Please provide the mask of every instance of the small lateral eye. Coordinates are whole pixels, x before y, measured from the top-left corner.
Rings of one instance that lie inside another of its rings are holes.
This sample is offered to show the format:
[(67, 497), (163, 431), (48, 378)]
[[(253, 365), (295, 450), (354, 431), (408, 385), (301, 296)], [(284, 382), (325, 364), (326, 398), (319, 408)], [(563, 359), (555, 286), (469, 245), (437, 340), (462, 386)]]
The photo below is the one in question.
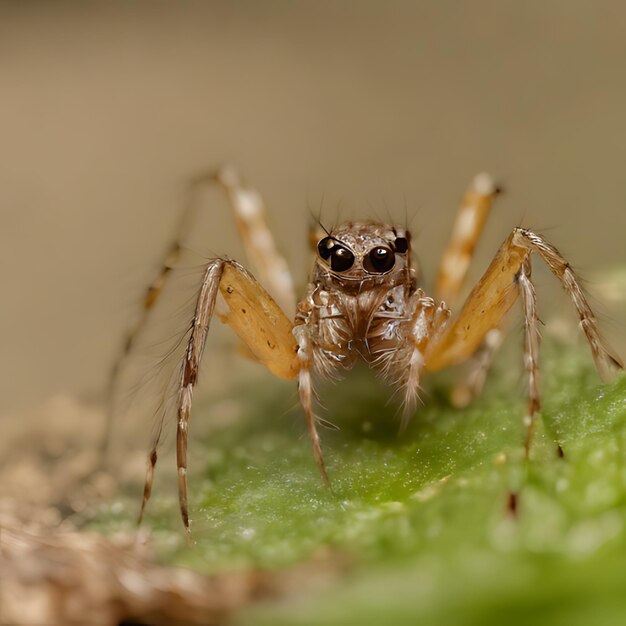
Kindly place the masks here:
[(348, 270), (353, 266), (355, 258), (352, 252), (346, 247), (338, 243), (333, 239), (328, 237), (321, 240), (318, 245), (318, 252), (321, 258), (327, 261), (330, 259), (330, 266), (333, 271), (338, 272), (342, 272)]
[(330, 257), (332, 249), (335, 244), (333, 240), (329, 236), (319, 241), (317, 246), (318, 252), (321, 258), (327, 261)]
[(393, 246), (396, 252), (401, 253), (407, 253), (409, 245), (408, 243), (408, 239), (404, 237), (399, 237), (395, 239)]
[(377, 246), (371, 250), (364, 260), (364, 269), (371, 273), (385, 273), (392, 269), (395, 263), (395, 256), (392, 250), (383, 246)]

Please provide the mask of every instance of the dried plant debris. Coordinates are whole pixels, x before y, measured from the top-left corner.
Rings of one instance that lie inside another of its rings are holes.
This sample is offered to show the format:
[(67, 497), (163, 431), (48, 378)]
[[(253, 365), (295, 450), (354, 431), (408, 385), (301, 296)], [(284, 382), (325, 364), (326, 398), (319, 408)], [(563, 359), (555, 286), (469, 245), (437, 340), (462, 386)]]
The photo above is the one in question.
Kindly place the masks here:
[(333, 580), (346, 562), (326, 555), (294, 570), (278, 573), (265, 572), (256, 569), (204, 576), (186, 569), (157, 565), (146, 542), (127, 536), (109, 537), (89, 532), (65, 532), (34, 534), (15, 529), (3, 528), (0, 532), (0, 624), (20, 626), (63, 624), (95, 624), (105, 626), (125, 623), (142, 624), (223, 624), (238, 609), (252, 602), (293, 592), (304, 578), (318, 587), (320, 581)]
[(223, 624), (238, 609), (257, 600), (291, 593), (305, 577), (308, 589), (333, 580), (346, 564), (342, 559), (322, 552), (319, 557), (290, 570), (272, 573), (253, 566), (206, 576), (187, 569), (159, 564), (153, 549), (159, 548), (147, 533), (122, 532), (106, 535), (84, 529), (85, 522), (98, 516), (99, 509), (117, 490), (119, 481), (126, 485), (129, 475), (141, 476), (145, 456), (143, 448), (136, 453), (124, 449), (125, 463), (117, 467), (117, 477), (101, 469), (98, 453), (98, 430), (92, 426), (103, 422), (102, 409), (90, 407), (67, 396), (57, 396), (16, 420), (8, 420), (7, 436), (0, 444), (0, 622), (2, 626), (76, 624)]
[(186, 569), (157, 566), (146, 547), (127, 537), (122, 539), (108, 538), (95, 533), (64, 532), (38, 535), (7, 528), (1, 530), (0, 557), (0, 579), (1, 623), (18, 625), (51, 624), (91, 624), (114, 625), (125, 622), (157, 624), (220, 624), (235, 609), (255, 598), (274, 594), (277, 583), (260, 572), (244, 572), (205, 578)]

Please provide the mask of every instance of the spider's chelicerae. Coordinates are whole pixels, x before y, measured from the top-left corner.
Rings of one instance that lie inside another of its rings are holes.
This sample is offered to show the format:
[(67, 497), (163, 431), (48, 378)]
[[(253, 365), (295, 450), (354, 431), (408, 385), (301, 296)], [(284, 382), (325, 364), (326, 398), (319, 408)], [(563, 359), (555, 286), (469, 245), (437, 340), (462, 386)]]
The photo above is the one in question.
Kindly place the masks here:
[[(177, 458), (180, 510), (185, 529), (189, 532), (187, 489), (187, 457), (188, 427), (194, 389), (213, 312), (239, 336), (252, 355), (278, 377), (296, 380), (316, 462), (324, 482), (328, 486), (314, 406), (313, 382), (314, 376), (332, 377), (363, 359), (380, 377), (393, 382), (402, 391), (404, 420), (413, 412), (422, 374), (470, 360), (469, 376), (452, 391), (455, 404), (466, 405), (481, 389), (492, 359), (501, 342), (503, 318), (520, 296), (524, 317), (524, 365), (527, 373), (529, 402), (525, 418), (526, 431), (525, 450), (529, 453), (535, 416), (540, 407), (538, 380), (539, 333), (535, 291), (531, 277), (531, 257), (533, 253), (547, 265), (569, 295), (601, 376), (606, 379), (611, 370), (623, 365), (599, 334), (596, 320), (573, 270), (557, 249), (542, 236), (524, 228), (514, 228), (499, 249), (490, 265), (455, 317), (449, 309), (460, 292), (476, 244), (498, 190), (488, 175), (478, 175), (466, 192), (438, 272), (433, 297), (427, 296), (417, 283), (417, 274), (411, 252), (411, 235), (404, 227), (369, 221), (349, 222), (312, 235), (315, 258), (305, 295), (297, 302), (287, 264), (276, 248), (259, 194), (242, 186), (233, 170), (225, 168), (209, 179), (226, 190), (247, 255), (258, 273), (260, 283), (237, 261), (217, 257), (208, 264), (200, 286), (178, 384), (177, 407)], [(181, 234), (146, 295), (142, 323), (159, 296), (168, 271), (181, 250)], [(141, 516), (149, 499), (157, 456), (158, 434), (150, 453), (141, 512)], [(132, 348), (139, 326), (128, 336), (125, 355)], [(120, 367), (114, 368), (113, 385)]]

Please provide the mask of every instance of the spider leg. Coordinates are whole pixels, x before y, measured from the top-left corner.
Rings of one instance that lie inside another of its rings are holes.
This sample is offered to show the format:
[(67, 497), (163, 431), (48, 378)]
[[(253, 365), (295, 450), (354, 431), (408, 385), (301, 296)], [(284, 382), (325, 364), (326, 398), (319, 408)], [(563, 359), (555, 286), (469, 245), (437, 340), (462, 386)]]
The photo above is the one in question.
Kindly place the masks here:
[(405, 352), (404, 359), (395, 357), (393, 368), (399, 371), (399, 382), (404, 391), (402, 402), (402, 411), (400, 427), (400, 432), (404, 431), (408, 425), (410, 418), (414, 413), (418, 399), (420, 379), (424, 366), (424, 355), (429, 341), (434, 340), (437, 334), (442, 331), (450, 316), (450, 311), (444, 301), (435, 306), (435, 301), (431, 298), (424, 296), (422, 291), (418, 290), (414, 295), (415, 305), (415, 310), (411, 320), (407, 325), (409, 350)]
[(444, 300), (448, 305), (452, 305), (457, 297), (466, 277), (475, 248), (483, 230), (495, 197), (500, 191), (491, 177), (484, 173), (476, 176), (465, 193), (456, 217), (449, 242), (443, 253), (438, 270), (435, 286), (435, 297), (437, 301)]
[(531, 279), (531, 262), (529, 257), (525, 261), (520, 270), (518, 278), (518, 285), (524, 312), (524, 362), (528, 377), (528, 412), (525, 418), (526, 431), (525, 452), (527, 459), (529, 455), (536, 413), (540, 410), (541, 405), (538, 378), (539, 365), (538, 360), (540, 343), (539, 320), (537, 313), (536, 291)]
[[(229, 325), (257, 359), (279, 378), (295, 379), (300, 368), (296, 352), (297, 348), (292, 332), (292, 324), (272, 298), (250, 274), (236, 262), (219, 258), (209, 264), (202, 280), (184, 358), (181, 367), (177, 404), (177, 429), (176, 448), (180, 510), (185, 530), (189, 534), (187, 487), (187, 454), (189, 421), (193, 394), (210, 324), (219, 294), (226, 305), (224, 313), (220, 315), (220, 320)], [(151, 491), (158, 441), (158, 436), (148, 456), (148, 466), (139, 520), (141, 521)]]
[(517, 274), (530, 253), (527, 248), (514, 245), (512, 233), (500, 247), (487, 270), (467, 298), (459, 314), (449, 323), (441, 334), (428, 346), (425, 365), (428, 370), (434, 371), (463, 362), (471, 357), (481, 345), (489, 331), (498, 326), (517, 298)]
[(304, 411), (315, 460), (325, 486), (329, 488), (330, 484), (323, 457), (320, 439), (317, 429), (317, 418), (314, 412), (313, 403), (314, 392), (313, 388), (312, 375), (314, 368), (313, 343), (305, 324), (301, 324), (294, 327), (295, 340), (297, 344), (297, 356), (299, 364), (298, 384), (300, 401)]
[[(535, 291), (530, 278), (530, 254), (535, 251), (559, 280), (570, 298), (579, 316), (580, 324), (589, 344), (597, 369), (605, 381), (611, 369), (623, 367), (621, 362), (608, 346), (600, 334), (595, 318), (576, 276), (567, 262), (554, 247), (541, 236), (523, 228), (516, 228), (504, 242), (486, 272), (468, 297), (458, 317), (428, 346), (425, 358), (426, 369), (433, 371), (461, 362), (471, 357), (492, 329), (497, 328), (520, 294), (524, 310), (525, 338), (525, 362), (529, 380), (529, 414), (527, 425), (529, 432), (535, 414), (540, 405), (539, 392), (537, 384), (539, 339), (537, 320)], [(531, 433), (527, 432), (526, 450), (528, 454)]]
[(330, 488), (330, 483), (324, 462), (320, 439), (317, 429), (317, 419), (313, 410), (313, 390), (311, 373), (311, 369), (307, 366), (303, 366), (300, 371), (298, 383), (300, 400), (304, 410), (308, 429), (313, 451), (314, 457), (320, 473), (325, 487)]
[(292, 277), (286, 260), (278, 251), (271, 231), (268, 224), (267, 213), (261, 195), (255, 190), (243, 186), (235, 169), (226, 166), (219, 169), (214, 179), (223, 186), (229, 199), (240, 237), (242, 239), (247, 257), (260, 277), (260, 281), (285, 313), (292, 318), (295, 313), (296, 296)]
[(133, 350), (142, 330), (147, 324), (153, 310), (164, 288), (171, 270), (180, 259), (183, 248), (183, 241), (189, 225), (194, 205), (190, 200), (181, 216), (174, 239), (163, 258), (159, 269), (146, 289), (142, 304), (141, 312), (135, 323), (127, 333), (122, 348), (112, 366), (110, 372), (106, 391), (107, 405), (106, 419), (101, 447), (101, 456), (103, 464), (108, 456), (112, 437), (114, 424), (118, 409), (117, 404), (120, 380), (125, 362)]
[(484, 386), (488, 372), (499, 349), (503, 342), (504, 334), (501, 328), (493, 328), (487, 332), (481, 345), (469, 361), (469, 370), (462, 381), (456, 384), (451, 393), (450, 398), (453, 405), (458, 408), (463, 408), (469, 405), (473, 399), (479, 396)]
[(294, 313), (296, 299), (291, 276), (286, 262), (277, 249), (267, 222), (266, 213), (261, 196), (256, 190), (243, 187), (235, 170), (229, 167), (222, 167), (216, 172), (198, 177), (190, 184), (188, 202), (180, 218), (173, 241), (163, 259), (159, 270), (147, 288), (141, 314), (136, 323), (127, 334), (123, 347), (111, 369), (107, 390), (107, 401), (108, 407), (102, 445), (102, 457), (104, 461), (108, 453), (117, 411), (117, 396), (124, 364), (136, 345), (139, 334), (146, 325), (166, 283), (171, 270), (180, 259), (186, 238), (193, 223), (197, 203), (193, 202), (194, 195), (200, 185), (218, 185), (223, 188), (229, 200), (239, 235), (243, 242), (247, 257), (258, 271), (263, 283), (282, 309), (291, 317)]
[[(487, 220), (496, 195), (501, 192), (489, 175), (483, 173), (475, 177), (465, 194), (454, 223), (451, 237), (442, 257), (435, 286), (436, 299), (445, 301), (450, 305), (454, 304), (464, 283), (474, 251)], [(471, 358), (468, 372), (465, 379), (454, 387), (450, 395), (452, 404), (458, 407), (466, 406), (482, 391), (488, 370), (502, 342), (502, 331), (493, 328), (486, 336), (482, 344)]]
[(525, 229), (517, 228), (513, 234), (514, 244), (524, 246), (540, 255), (551, 271), (560, 281), (566, 292), (570, 297), (579, 317), (579, 324), (589, 343), (596, 367), (603, 381), (607, 382), (616, 369), (623, 369), (623, 364), (621, 360), (600, 334), (595, 316), (584, 294), (580, 281), (568, 263), (562, 256), (559, 251), (541, 236)]
[(445, 326), (451, 313), (445, 303), (436, 304), (433, 298), (426, 296), (421, 288), (417, 288), (409, 297), (404, 305), (393, 311), (383, 309), (374, 313), (370, 319), (366, 335), (368, 350), (366, 354), (367, 362), (381, 379), (392, 384), (401, 399), (401, 408), (400, 433), (405, 430), (419, 400), (420, 381), (424, 363), (424, 354), (428, 345)]

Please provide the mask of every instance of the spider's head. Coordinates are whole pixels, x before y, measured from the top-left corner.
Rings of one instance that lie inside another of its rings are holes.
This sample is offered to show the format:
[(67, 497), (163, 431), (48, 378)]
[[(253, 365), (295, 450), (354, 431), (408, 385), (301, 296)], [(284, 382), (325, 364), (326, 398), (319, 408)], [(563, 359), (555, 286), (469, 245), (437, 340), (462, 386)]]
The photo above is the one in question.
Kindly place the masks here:
[(410, 243), (410, 233), (403, 227), (394, 227), (378, 222), (347, 222), (335, 228), (317, 242), (317, 265), (339, 279), (363, 281), (406, 272), (410, 267), (411, 248)]

